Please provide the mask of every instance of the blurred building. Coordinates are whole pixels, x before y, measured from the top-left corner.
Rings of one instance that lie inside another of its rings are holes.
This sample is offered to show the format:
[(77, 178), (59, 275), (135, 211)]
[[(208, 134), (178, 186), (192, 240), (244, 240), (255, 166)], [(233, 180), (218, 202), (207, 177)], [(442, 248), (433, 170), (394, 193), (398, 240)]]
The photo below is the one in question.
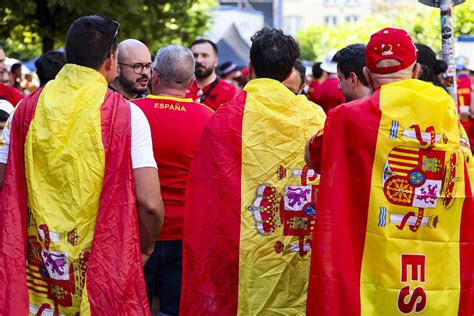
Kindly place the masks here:
[(284, 31), (293, 35), (297, 33), (302, 28), (312, 25), (322, 25), (333, 26), (347, 22), (354, 22), (369, 16), (376, 14), (386, 15), (389, 19), (393, 13), (402, 10), (407, 10), (417, 5), (417, 0), (282, 0), (282, 26)]

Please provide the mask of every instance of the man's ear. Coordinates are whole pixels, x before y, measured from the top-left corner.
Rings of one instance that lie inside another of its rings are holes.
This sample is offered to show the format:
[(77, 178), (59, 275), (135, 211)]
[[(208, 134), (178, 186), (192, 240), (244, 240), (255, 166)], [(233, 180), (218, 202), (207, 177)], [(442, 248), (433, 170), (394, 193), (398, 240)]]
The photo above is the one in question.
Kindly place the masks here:
[(420, 74), (421, 68), (420, 64), (418, 63), (417, 62), (412, 73), (412, 77), (413, 79), (417, 79)]
[(370, 72), (366, 66), (364, 66), (363, 71), (364, 76), (369, 84), (370, 87), (373, 88), (373, 81), (371, 77)]
[(111, 54), (109, 54), (105, 61), (105, 70), (110, 70), (112, 69), (113, 61), (114, 56)]
[(350, 72), (349, 76), (350, 82), (352, 88), (356, 88), (359, 84), (359, 80), (357, 76), (354, 72)]
[(159, 85), (159, 76), (155, 69), (154, 71), (153, 69), (151, 79), (151, 88), (152, 94), (156, 94), (156, 89)]
[(256, 75), (255, 75), (253, 67), (250, 61), (249, 60), (248, 69), (248, 76), (250, 80), (255, 79), (256, 77)]

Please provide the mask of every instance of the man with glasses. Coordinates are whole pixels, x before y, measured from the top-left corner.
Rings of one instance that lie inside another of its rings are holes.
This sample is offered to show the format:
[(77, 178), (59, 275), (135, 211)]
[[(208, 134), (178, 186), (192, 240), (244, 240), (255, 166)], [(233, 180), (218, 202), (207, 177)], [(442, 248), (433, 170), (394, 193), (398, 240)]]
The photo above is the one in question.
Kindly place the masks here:
[(9, 80), (9, 75), (5, 63), (5, 54), (2, 47), (0, 45), (0, 99), (6, 100), (14, 106), (16, 106), (21, 99), (23, 99), (23, 95), (15, 88), (8, 85), (7, 84)]
[(24, 99), (9, 120), (3, 134), (5, 139), (0, 151), (0, 182), (2, 186), (0, 200), (0, 315), (56, 315), (97, 314), (122, 315), (129, 314), (149, 315), (142, 265), (153, 251), (156, 237), (160, 230), (163, 219), (163, 207), (157, 170), (152, 150), (149, 124), (139, 108), (125, 100), (122, 95), (108, 89), (108, 85), (117, 75), (117, 39), (119, 24), (105, 17), (92, 15), (79, 18), (73, 22), (66, 36), (65, 47), (67, 61), (54, 80)]
[(142, 98), (146, 96), (148, 89), (148, 85), (151, 75), (151, 57), (150, 52), (146, 45), (139, 41), (134, 39), (128, 39), (119, 43), (118, 48), (118, 77), (110, 84), (110, 88), (120, 93), (127, 99), (133, 99)]

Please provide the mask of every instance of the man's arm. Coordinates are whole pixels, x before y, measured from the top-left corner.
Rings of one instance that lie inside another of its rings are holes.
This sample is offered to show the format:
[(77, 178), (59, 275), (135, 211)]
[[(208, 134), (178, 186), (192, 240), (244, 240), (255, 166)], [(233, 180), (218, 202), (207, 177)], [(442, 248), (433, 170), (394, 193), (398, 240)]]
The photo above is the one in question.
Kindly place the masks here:
[(144, 264), (148, 258), (152, 253), (154, 249), (156, 237), (159, 235), (163, 223), (164, 215), (164, 208), (161, 195), (160, 184), (157, 169), (149, 167), (134, 169), (138, 213), (138, 217), (142, 258)]
[(305, 149), (305, 160), (308, 166), (319, 174), (321, 173), (322, 148), (323, 142), (323, 130), (321, 130), (312, 137), (307, 141)]

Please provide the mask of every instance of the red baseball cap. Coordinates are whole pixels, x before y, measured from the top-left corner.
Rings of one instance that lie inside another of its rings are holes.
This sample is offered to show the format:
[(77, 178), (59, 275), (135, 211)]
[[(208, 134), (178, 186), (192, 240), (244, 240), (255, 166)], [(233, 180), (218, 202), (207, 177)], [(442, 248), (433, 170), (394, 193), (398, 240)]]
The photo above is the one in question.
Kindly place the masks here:
[[(373, 73), (384, 74), (392, 73), (407, 68), (416, 62), (417, 58), (417, 51), (408, 33), (404, 29), (390, 28), (385, 28), (372, 35), (366, 47), (365, 56), (367, 68)], [(377, 67), (377, 63), (385, 59), (394, 59), (399, 61), (400, 65), (385, 67)]]

